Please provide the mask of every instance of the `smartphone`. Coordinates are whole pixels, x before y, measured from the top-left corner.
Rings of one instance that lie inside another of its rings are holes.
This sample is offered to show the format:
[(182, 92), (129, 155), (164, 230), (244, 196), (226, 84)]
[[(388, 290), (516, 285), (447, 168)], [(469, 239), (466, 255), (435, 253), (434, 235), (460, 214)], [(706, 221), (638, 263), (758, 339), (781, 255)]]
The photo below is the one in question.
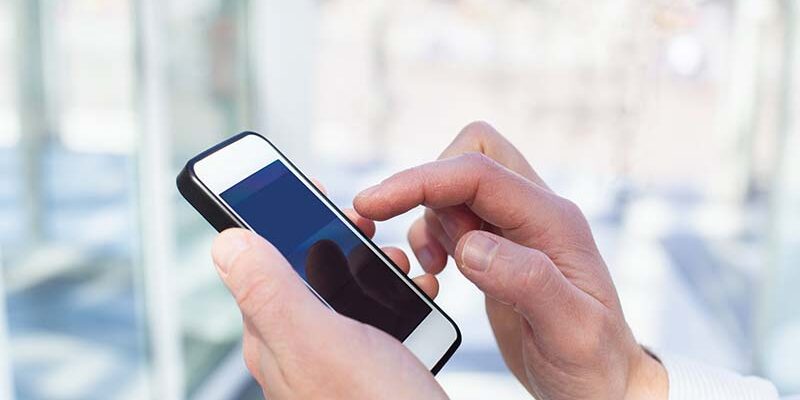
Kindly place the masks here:
[(435, 374), (453, 354), (461, 342), (461, 334), (456, 324), (421, 290), (266, 138), (254, 132), (243, 132), (224, 141), (189, 160), (177, 179), (178, 189), (185, 199), (218, 231), (233, 227), (250, 229), (270, 241), (287, 259), (312, 292), (329, 307), (341, 314), (378, 328), (397, 338)]

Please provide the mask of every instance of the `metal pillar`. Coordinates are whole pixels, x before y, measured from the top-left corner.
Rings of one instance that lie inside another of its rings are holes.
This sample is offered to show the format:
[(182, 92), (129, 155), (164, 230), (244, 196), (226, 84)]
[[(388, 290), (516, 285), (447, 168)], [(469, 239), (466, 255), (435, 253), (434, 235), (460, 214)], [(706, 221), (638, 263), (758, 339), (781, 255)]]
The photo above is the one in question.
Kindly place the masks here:
[(138, 172), (139, 179), (138, 194), (140, 209), (139, 221), (142, 262), (144, 270), (144, 290), (153, 368), (151, 376), (155, 387), (154, 398), (166, 400), (184, 399), (183, 359), (181, 355), (179, 317), (176, 304), (177, 289), (171, 284), (176, 281), (170, 277), (174, 273), (172, 252), (174, 248), (173, 235), (174, 220), (171, 206), (174, 189), (174, 178), (171, 174), (170, 151), (171, 134), (168, 123), (167, 65), (168, 59), (164, 45), (167, 41), (164, 31), (163, 4), (158, 0), (140, 0), (135, 3), (137, 7), (137, 48), (141, 82), (139, 96), (141, 121), (139, 129)]
[(286, 152), (288, 156), (302, 166), (307, 166), (311, 132), (313, 71), (317, 30), (318, 2), (314, 0), (266, 0), (252, 2), (250, 16), (253, 75), (256, 87), (257, 102), (262, 112), (255, 117), (265, 116), (256, 121), (257, 128), (267, 135), (276, 138), (277, 144)]
[(718, 126), (717, 139), (722, 151), (722, 159), (717, 168), (712, 183), (712, 191), (717, 201), (742, 203), (746, 198), (752, 166), (752, 148), (759, 95), (758, 91), (760, 62), (763, 58), (761, 51), (761, 27), (769, 13), (769, 5), (763, 0), (736, 0), (734, 4), (732, 43), (729, 62), (731, 68), (725, 100), (722, 104)]
[(47, 107), (45, 88), (43, 41), (42, 5), (40, 0), (17, 0), (11, 4), (17, 15), (16, 19), (18, 36), (16, 49), (20, 122), (20, 140), (22, 159), (23, 204), (25, 208), (25, 224), (28, 234), (29, 244), (34, 244), (40, 241), (44, 233), (43, 208), (42, 150), (52, 126), (51, 121), (52, 116)]

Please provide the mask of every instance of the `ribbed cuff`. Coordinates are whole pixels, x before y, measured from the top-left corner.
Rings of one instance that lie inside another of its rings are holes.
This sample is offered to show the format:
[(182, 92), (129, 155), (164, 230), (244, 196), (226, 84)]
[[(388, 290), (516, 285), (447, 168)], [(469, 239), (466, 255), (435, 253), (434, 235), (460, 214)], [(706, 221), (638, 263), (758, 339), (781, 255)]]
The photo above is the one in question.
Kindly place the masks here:
[(734, 372), (692, 361), (683, 357), (660, 353), (647, 349), (661, 361), (667, 371), (669, 383), (669, 400), (777, 400), (779, 396), (775, 386), (768, 381), (757, 377), (747, 376), (742, 376)]

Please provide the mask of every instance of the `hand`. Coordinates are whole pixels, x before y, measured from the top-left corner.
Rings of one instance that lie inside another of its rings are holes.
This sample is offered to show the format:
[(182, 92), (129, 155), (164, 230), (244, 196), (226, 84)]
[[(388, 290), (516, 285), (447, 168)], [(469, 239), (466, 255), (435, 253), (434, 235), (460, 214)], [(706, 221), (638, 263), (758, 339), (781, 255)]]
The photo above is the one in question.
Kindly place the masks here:
[(445, 266), (447, 254), (454, 257), (461, 272), (485, 293), (487, 312), (500, 349), (507, 365), (528, 391), (539, 399), (655, 399), (667, 397), (666, 374), (662, 366), (637, 344), (625, 320), (611, 277), (597, 248), (586, 220), (575, 204), (554, 194), (514, 147), (486, 123), (473, 123), (464, 129), (437, 161), (406, 170), (359, 194), (354, 201), (355, 208), (363, 216), (376, 220), (386, 220), (420, 205), (427, 207), (424, 217), (412, 224), (408, 241), (427, 272), (437, 273)]
[[(397, 340), (376, 328), (338, 314), (327, 308), (312, 294), (282, 255), (269, 243), (258, 235), (244, 229), (229, 229), (220, 234), (214, 242), (212, 256), (223, 281), (235, 298), (242, 313), (244, 322), (243, 346), (246, 365), (269, 398), (331, 399), (422, 398), (440, 399), (446, 396), (429, 371)], [(403, 252), (395, 248), (387, 248), (383, 250), (407, 274), (410, 264)], [(435, 296), (438, 289), (436, 279), (429, 274), (414, 280), (430, 296)], [(368, 236), (374, 234), (374, 223), (350, 211), (348, 215)], [(319, 242), (306, 267), (319, 271), (321, 264), (313, 258), (328, 250), (324, 242)]]

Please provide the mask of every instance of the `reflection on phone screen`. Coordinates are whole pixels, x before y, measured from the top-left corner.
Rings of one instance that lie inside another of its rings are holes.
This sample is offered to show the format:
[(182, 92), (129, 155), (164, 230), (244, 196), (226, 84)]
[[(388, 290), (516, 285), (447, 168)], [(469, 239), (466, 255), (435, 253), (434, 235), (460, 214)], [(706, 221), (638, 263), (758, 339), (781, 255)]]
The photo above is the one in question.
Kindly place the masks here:
[(383, 330), (402, 341), (415, 329), (432, 309), (404, 282), (324, 203), (301, 182), (280, 160), (276, 160), (222, 193), (222, 197), (254, 230), (272, 243), (289, 261), (297, 273), (337, 312)]

